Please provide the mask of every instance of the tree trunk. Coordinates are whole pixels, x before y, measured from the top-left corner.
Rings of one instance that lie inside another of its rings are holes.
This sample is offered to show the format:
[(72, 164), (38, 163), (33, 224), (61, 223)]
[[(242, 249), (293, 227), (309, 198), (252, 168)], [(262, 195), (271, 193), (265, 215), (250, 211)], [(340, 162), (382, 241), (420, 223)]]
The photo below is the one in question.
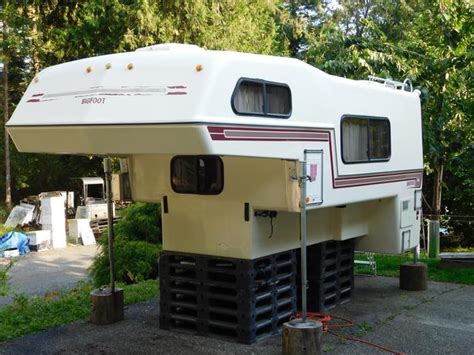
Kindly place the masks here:
[(7, 41), (7, 25), (3, 22), (3, 43), (4, 63), (3, 72), (4, 100), (3, 104), (4, 118), (4, 140), (5, 162), (5, 205), (7, 210), (11, 210), (12, 206), (11, 189), (10, 157), (9, 136), (6, 128), (6, 124), (9, 118), (9, 108), (8, 77), (9, 73), (8, 69), (9, 61), (7, 47), (8, 46)]
[(440, 215), (441, 211), (442, 186), (443, 177), (444, 163), (440, 162), (435, 165), (435, 176), (433, 188), (433, 200), (432, 202), (433, 220), (439, 220)]

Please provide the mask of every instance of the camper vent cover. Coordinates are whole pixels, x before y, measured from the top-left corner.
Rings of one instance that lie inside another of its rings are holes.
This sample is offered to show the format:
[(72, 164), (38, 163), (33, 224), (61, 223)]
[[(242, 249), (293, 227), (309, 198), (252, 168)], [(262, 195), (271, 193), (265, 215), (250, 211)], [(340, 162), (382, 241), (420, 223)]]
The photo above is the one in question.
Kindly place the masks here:
[(203, 51), (204, 49), (196, 45), (187, 44), (171, 43), (167, 43), (163, 44), (158, 44), (150, 46), (140, 48), (136, 49), (137, 52), (144, 51), (159, 51), (188, 52)]

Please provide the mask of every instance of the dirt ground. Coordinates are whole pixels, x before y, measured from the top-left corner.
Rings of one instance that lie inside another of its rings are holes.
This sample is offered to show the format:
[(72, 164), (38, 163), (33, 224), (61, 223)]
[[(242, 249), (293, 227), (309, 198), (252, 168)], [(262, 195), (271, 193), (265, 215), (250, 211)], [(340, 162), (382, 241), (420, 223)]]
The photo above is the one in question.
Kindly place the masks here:
[[(400, 291), (397, 278), (356, 276), (356, 289), (353, 301), (334, 310), (331, 314), (352, 319), (356, 324), (351, 328), (337, 330), (338, 333), (353, 334), (391, 349), (409, 354), (472, 354), (474, 346), (474, 286), (466, 286), (455, 284), (429, 282), (429, 290), (421, 292)], [(161, 330), (158, 322), (159, 310), (158, 299), (133, 305), (126, 309), (125, 320), (115, 324), (106, 326), (97, 326), (84, 321), (52, 329), (5, 343), (0, 345), (0, 354), (130, 354), (281, 354), (281, 335), (276, 335), (253, 345), (238, 344), (225, 341)], [(329, 334), (324, 334), (322, 348), (325, 353), (344, 354), (381, 354), (386, 352), (368, 345), (348, 340)]]

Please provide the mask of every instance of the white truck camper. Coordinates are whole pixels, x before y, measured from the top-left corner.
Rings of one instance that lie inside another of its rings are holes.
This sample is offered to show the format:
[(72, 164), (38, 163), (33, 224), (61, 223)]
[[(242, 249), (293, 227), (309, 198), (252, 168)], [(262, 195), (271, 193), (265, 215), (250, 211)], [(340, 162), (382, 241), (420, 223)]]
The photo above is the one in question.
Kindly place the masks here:
[(308, 254), (308, 308), (323, 311), (351, 299), (353, 288), (353, 250), (401, 254), (419, 243), (422, 177), (423, 172), (420, 95), (409, 84), (374, 78), (356, 81), (329, 75), (297, 59), (202, 49), (194, 45), (160, 44), (131, 52), (88, 58), (46, 68), (34, 78), (7, 125), (9, 133), (20, 152), (114, 156), (128, 158), (133, 200), (162, 203), (163, 253), (160, 259), (161, 307), (160, 323), (163, 328), (193, 330), (198, 334), (217, 336), (248, 343), (277, 330), (298, 307), (297, 286), (300, 237), (300, 162), (305, 162), (307, 174), (306, 191)]

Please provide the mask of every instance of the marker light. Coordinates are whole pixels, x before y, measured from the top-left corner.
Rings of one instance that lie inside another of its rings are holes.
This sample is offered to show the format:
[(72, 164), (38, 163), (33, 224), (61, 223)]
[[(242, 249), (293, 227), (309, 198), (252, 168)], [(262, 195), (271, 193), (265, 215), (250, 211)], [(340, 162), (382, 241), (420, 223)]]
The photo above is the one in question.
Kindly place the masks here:
[(111, 67), (111, 63), (107, 63), (105, 66), (106, 69), (110, 69)]
[(195, 70), (198, 72), (199, 72), (203, 70), (203, 68), (201, 64), (198, 64), (195, 66)]
[(127, 69), (130, 70), (134, 69), (133, 68), (133, 64), (131, 63), (130, 63), (127, 65)]
[(86, 69), (86, 72), (89, 73), (93, 70), (92, 69), (89, 65)]

